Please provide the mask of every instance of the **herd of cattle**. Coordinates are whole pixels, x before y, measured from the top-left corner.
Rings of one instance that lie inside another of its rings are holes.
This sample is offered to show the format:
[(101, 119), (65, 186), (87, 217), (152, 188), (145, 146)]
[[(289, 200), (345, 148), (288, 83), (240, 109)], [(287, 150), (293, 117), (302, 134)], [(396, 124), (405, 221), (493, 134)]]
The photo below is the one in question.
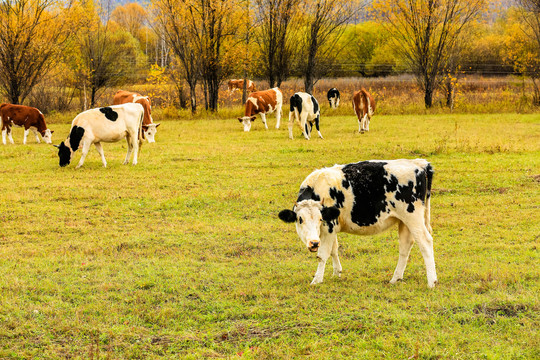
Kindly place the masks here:
[[(337, 232), (344, 232), (360, 235), (373, 235), (384, 231), (397, 223), (399, 232), (399, 259), (391, 283), (402, 279), (412, 245), (417, 241), (426, 267), (428, 287), (433, 287), (437, 282), (430, 222), (430, 202), (433, 171), (431, 164), (424, 159), (402, 160), (366, 161), (316, 170), (307, 176), (303, 182), (292, 210), (287, 209), (279, 212), (279, 218), (288, 223), (295, 223), (298, 235), (309, 251), (316, 252), (319, 263), (312, 284), (322, 283), (327, 258), (332, 257), (334, 276), (340, 276), (342, 269), (338, 255)], [(152, 121), (150, 99), (139, 94), (120, 90), (114, 96), (113, 105), (84, 111), (74, 118), (67, 139), (57, 146), (60, 166), (66, 166), (71, 162), (74, 152), (80, 148), (82, 153), (77, 169), (82, 165), (93, 143), (101, 157), (103, 166), (107, 165), (100, 142), (115, 142), (125, 138), (129, 147), (124, 163), (128, 163), (133, 151), (133, 164), (137, 163), (138, 151), (144, 139), (154, 143), (158, 125)], [(47, 128), (43, 115), (38, 109), (22, 105), (2, 104), (0, 108), (0, 120), (2, 124), (2, 140), (6, 145), (6, 135), (13, 145), (11, 125), (24, 126), (24, 144), (31, 129), (40, 143), (38, 132), (45, 142), (51, 144), (53, 131)], [(258, 113), (267, 130), (266, 115), (276, 111), (276, 129), (280, 124), (283, 95), (277, 87), (269, 90), (251, 92), (246, 102), (244, 117), (237, 118), (244, 126), (244, 131), (249, 131)], [(312, 94), (297, 92), (290, 99), (289, 126), (289, 138), (293, 138), (292, 129), (295, 121), (300, 126), (303, 135), (308, 141), (314, 124), (319, 136), (323, 139), (320, 129), (320, 105)], [(358, 118), (360, 132), (369, 131), (369, 122), (375, 110), (375, 102), (370, 94), (363, 88), (353, 94), (353, 108)], [(333, 87), (327, 95), (330, 106), (337, 109), (340, 102), (340, 92)], [(231, 80), (228, 90), (243, 89), (243, 81)], [(247, 86), (255, 91), (255, 85), (250, 80)]]
[[(266, 114), (276, 113), (276, 128), (279, 128), (282, 114), (283, 98), (281, 90), (277, 87), (271, 89), (249, 93), (245, 106), (245, 111), (244, 116), (238, 118), (239, 122), (243, 124), (244, 131), (250, 131), (252, 122), (256, 119), (256, 115), (259, 114), (266, 129), (268, 129), (266, 118)], [(320, 129), (320, 106), (316, 99), (313, 95), (303, 92), (296, 92), (290, 99), (290, 106), (288, 130), (289, 130), (289, 138), (293, 140), (293, 129), (294, 123), (298, 124), (305, 139), (310, 140), (313, 124), (316, 127), (319, 137), (323, 139)], [(353, 94), (353, 108), (357, 116), (359, 124), (359, 132), (369, 131), (369, 122), (374, 113), (376, 104), (372, 96), (363, 88)], [(340, 93), (337, 88), (333, 88), (328, 91), (327, 96), (330, 106), (334, 109), (338, 107), (340, 102)], [(243, 80), (231, 80), (229, 83), (229, 90), (243, 89)], [(248, 83), (253, 89), (255, 86), (251, 81)]]

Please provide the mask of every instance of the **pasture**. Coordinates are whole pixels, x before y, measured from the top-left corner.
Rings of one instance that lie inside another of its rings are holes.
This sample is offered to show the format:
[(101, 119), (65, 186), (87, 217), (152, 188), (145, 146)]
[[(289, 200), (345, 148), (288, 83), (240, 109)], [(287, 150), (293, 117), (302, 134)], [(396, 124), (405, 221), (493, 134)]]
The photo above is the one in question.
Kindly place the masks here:
[[(247, 134), (236, 119), (216, 120), (163, 121), (156, 110), (154, 120), (161, 123), (155, 143), (142, 146), (138, 165), (121, 166), (126, 150), (125, 141), (103, 145), (108, 164), (105, 169), (93, 147), (81, 169), (74, 170), (80, 150), (69, 167), (60, 169), (55, 147), (30, 140), (22, 146), (22, 130), (14, 129), (15, 145), (0, 145), (0, 359), (226, 358), (231, 359), (531, 359), (540, 357), (540, 254), (540, 114), (441, 115), (374, 115), (369, 133), (357, 134), (358, 124), (354, 116), (329, 116), (330, 110), (321, 115), (321, 131), (325, 139), (303, 140), (295, 126), (293, 140), (288, 140), (287, 119), (276, 131), (274, 114), (268, 117), (269, 130), (265, 132), (259, 116)], [(301, 181), (315, 168), (370, 159), (421, 158), (428, 159), (435, 168), (431, 206), (435, 255), (439, 284), (435, 289), (427, 289), (424, 264), (417, 246), (413, 247), (403, 282), (389, 285), (398, 257), (397, 229), (370, 238), (339, 234), (342, 277), (333, 279), (330, 259), (323, 284), (309, 286), (318, 262), (299, 240), (293, 226), (277, 219), (278, 211), (293, 206)], [(67, 136), (70, 124), (47, 119), (56, 145)]]

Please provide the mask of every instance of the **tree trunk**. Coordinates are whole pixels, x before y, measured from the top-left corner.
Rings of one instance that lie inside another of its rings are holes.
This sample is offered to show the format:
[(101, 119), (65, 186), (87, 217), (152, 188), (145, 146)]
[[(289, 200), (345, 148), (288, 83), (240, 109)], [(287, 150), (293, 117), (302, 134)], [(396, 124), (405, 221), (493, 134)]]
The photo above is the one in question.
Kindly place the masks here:
[(96, 91), (96, 87), (94, 86), (92, 86), (91, 93), (91, 105), (90, 103), (91, 108), (94, 108), (95, 104)]
[(193, 115), (196, 111), (197, 104), (196, 99), (196, 84), (193, 84), (193, 87), (190, 83), (190, 97), (191, 111)]

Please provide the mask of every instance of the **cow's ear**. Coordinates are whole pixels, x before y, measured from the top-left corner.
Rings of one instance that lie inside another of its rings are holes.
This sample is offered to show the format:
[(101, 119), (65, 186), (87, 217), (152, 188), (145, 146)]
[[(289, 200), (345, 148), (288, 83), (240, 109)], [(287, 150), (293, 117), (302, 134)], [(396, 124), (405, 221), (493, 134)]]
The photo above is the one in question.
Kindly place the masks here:
[(256, 116), (252, 116), (250, 119), (253, 123), (254, 120), (255, 122)]
[(321, 214), (324, 221), (329, 222), (338, 218), (340, 214), (340, 211), (337, 207), (334, 206), (330, 207), (325, 207), (321, 210)]
[(294, 211), (287, 209), (283, 210), (278, 214), (278, 216), (282, 221), (289, 223), (295, 222), (297, 218), (296, 214)]
[(54, 133), (54, 130), (50, 130), (51, 134)]
[(53, 144), (54, 147), (59, 148), (60, 148), (60, 145), (57, 145)]
[(157, 123), (155, 127), (156, 127), (156, 128), (160, 126), (160, 123)]
[(238, 120), (240, 122), (244, 121), (243, 120), (243, 119), (239, 117)]

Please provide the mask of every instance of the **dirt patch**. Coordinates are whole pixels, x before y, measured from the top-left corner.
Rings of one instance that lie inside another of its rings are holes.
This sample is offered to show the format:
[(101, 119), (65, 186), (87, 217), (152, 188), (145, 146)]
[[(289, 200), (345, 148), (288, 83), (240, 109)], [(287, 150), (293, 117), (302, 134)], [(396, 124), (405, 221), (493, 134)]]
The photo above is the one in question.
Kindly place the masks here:
[(480, 304), (475, 306), (472, 313), (479, 314), (483, 314), (488, 317), (493, 318), (497, 316), (514, 317), (518, 316), (521, 313), (528, 312), (528, 306), (523, 304), (506, 304)]
[(538, 175), (533, 175), (532, 177), (534, 181), (539, 182), (540, 182), (540, 174), (536, 174)]

